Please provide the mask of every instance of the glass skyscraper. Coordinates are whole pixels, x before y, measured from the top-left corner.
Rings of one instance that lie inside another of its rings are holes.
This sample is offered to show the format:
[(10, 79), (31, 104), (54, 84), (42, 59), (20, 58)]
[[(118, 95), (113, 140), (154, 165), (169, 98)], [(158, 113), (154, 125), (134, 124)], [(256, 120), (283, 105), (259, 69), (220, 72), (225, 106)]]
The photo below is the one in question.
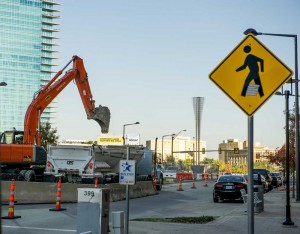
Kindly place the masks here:
[[(0, 0), (0, 82), (5, 82), (8, 86), (0, 86), (0, 132), (14, 129), (23, 130), (24, 126), (24, 119), (26, 111), (33, 99), (36, 92), (52, 78), (53, 67), (55, 64), (56, 42), (58, 38), (54, 35), (59, 31), (57, 20), (59, 17), (57, 8), (59, 4), (52, 0)], [(41, 120), (43, 122), (51, 122), (51, 116), (53, 119), (53, 104), (44, 110)]]

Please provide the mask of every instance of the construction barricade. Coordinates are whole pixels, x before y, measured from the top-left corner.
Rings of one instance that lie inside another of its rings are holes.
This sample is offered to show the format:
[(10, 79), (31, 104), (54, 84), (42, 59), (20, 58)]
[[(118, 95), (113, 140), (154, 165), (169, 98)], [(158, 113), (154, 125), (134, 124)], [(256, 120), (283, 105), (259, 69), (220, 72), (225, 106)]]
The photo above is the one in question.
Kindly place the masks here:
[(176, 175), (176, 179), (180, 179), (181, 178), (183, 180), (192, 180), (193, 176), (193, 173), (191, 172), (177, 172)]

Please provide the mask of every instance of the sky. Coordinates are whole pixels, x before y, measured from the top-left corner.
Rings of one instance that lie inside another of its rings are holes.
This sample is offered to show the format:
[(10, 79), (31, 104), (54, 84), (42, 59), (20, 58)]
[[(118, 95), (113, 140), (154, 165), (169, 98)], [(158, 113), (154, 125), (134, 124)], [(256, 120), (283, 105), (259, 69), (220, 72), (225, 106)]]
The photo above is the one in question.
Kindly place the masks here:
[[(111, 116), (109, 135), (122, 135), (124, 124), (140, 122), (140, 125), (126, 126), (126, 133), (139, 133), (142, 145), (148, 140), (179, 132), (184, 129), (183, 136), (195, 137), (195, 117), (193, 107), (193, 97), (205, 97), (201, 123), (200, 139), (207, 142), (207, 150), (216, 150), (221, 142), (228, 139), (237, 139), (241, 142), (248, 139), (248, 116), (209, 79), (209, 75), (228, 54), (245, 38), (244, 31), (249, 28), (253, 28), (260, 32), (300, 35), (300, 1), (296, 0), (174, 0), (149, 1), (143, 0), (114, 0), (110, 1), (94, 0), (76, 1), (60, 0), (59, 39), (57, 70), (62, 68), (75, 54), (83, 59), (96, 105), (108, 106)], [(56, 116), (57, 128), (60, 140), (75, 139), (96, 140), (101, 133), (100, 128), (96, 122), (87, 118), (75, 84), (70, 84), (59, 96)], [(282, 146), (285, 141), (285, 97), (273, 95), (254, 115), (254, 141), (271, 149)], [(286, 37), (261, 36), (256, 37), (294, 72), (295, 66), (294, 39)], [(290, 97), (290, 108), (294, 103), (294, 97)], [(290, 85), (284, 85), (284, 89), (289, 89)]]

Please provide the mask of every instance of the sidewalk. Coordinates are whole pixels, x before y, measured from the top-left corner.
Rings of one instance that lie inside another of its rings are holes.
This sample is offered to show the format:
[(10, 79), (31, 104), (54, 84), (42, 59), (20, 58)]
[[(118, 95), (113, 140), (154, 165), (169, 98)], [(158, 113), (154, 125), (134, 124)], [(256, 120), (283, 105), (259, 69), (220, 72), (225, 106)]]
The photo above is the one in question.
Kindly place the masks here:
[[(186, 224), (170, 223), (148, 222), (130, 221), (129, 233), (134, 234), (175, 234), (173, 233), (184, 234), (186, 233), (191, 234), (207, 233), (212, 234), (248, 234), (248, 216), (246, 212), (246, 205), (242, 204), (238, 208), (234, 209), (229, 215), (216, 218), (215, 221), (204, 224)], [(292, 226), (281, 225), (286, 219), (286, 191), (279, 191), (275, 189), (263, 195), (264, 197), (264, 211), (254, 215), (254, 233), (265, 234), (300, 234), (300, 202), (295, 202), (295, 198), (290, 198), (291, 214), (291, 219), (295, 224)], [(292, 190), (289, 195), (292, 196)]]

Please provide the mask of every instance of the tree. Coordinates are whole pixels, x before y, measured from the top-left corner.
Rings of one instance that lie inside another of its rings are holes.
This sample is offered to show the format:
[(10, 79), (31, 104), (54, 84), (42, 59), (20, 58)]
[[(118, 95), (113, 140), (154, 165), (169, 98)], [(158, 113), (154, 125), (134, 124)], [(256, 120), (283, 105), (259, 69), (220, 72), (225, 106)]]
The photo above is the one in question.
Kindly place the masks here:
[(51, 128), (51, 124), (48, 122), (44, 123), (42, 123), (40, 127), (41, 135), (41, 146), (43, 146), (47, 151), (47, 144), (57, 144), (58, 138), (59, 140), (59, 135), (57, 135), (57, 129), (55, 128)]
[(175, 161), (174, 157), (173, 157), (170, 155), (166, 155), (165, 159), (166, 163), (166, 165), (175, 165)]
[(185, 169), (185, 166), (183, 160), (178, 160), (178, 163), (177, 163), (179, 167), (183, 170)]
[(205, 158), (204, 159), (202, 162), (204, 164), (213, 164), (214, 160), (215, 159)]
[(192, 171), (193, 160), (189, 158), (185, 159), (183, 162), (184, 166), (184, 170), (190, 171), (191, 169)]
[(233, 168), (232, 169), (232, 165), (227, 163), (227, 165), (226, 163), (224, 168), (225, 170), (223, 171), (228, 172), (232, 172)]
[[(289, 114), (289, 160), (289, 164), (292, 169), (293, 173), (295, 170), (295, 160), (296, 156), (295, 143), (295, 105), (293, 109)], [(286, 169), (286, 144), (284, 144), (281, 148), (275, 155), (270, 157), (270, 162), (277, 165), (283, 167), (285, 171)]]
[(217, 167), (219, 168), (219, 172), (225, 172), (226, 171), (225, 168), (225, 163), (223, 161), (219, 160), (215, 160), (214, 162)]
[(274, 156), (270, 156), (270, 163), (274, 164), (281, 167), (285, 168), (285, 164), (286, 154), (285, 156), (286, 150), (286, 145), (283, 145), (276, 153)]

